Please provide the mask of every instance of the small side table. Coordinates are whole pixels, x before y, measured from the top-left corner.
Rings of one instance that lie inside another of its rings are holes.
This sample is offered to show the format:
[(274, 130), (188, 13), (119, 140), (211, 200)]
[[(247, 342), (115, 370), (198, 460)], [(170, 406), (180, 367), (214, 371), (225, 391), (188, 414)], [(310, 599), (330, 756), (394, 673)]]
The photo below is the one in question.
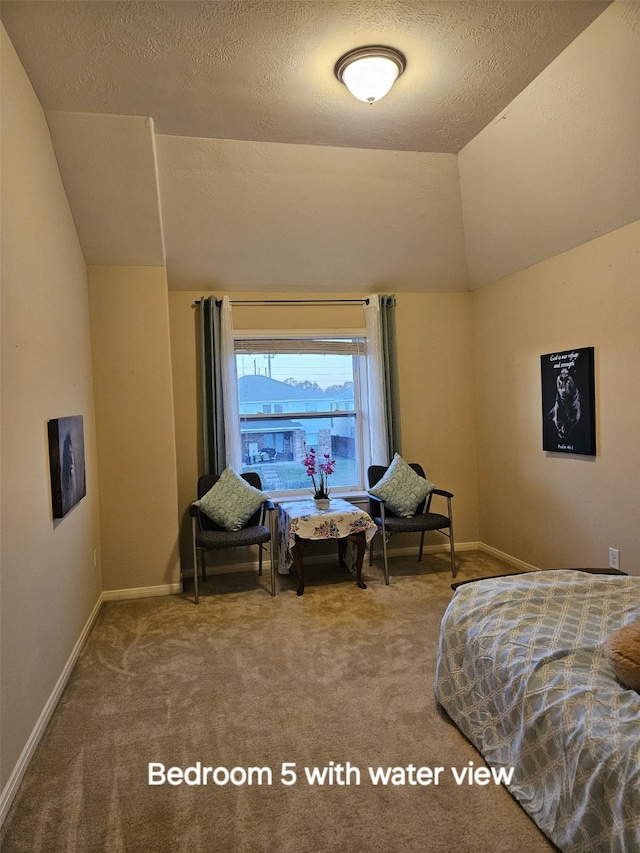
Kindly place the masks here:
[(356, 569), (356, 582), (359, 588), (367, 589), (361, 578), (362, 567), (367, 544), (375, 535), (378, 528), (369, 515), (344, 499), (332, 499), (328, 509), (317, 509), (313, 500), (280, 503), (278, 509), (279, 558), (278, 571), (282, 574), (289, 573), (291, 565), (295, 564), (299, 582), (297, 594), (301, 596), (304, 592), (304, 546), (307, 541), (316, 540), (335, 539), (339, 540), (339, 557), (341, 565), (345, 565), (346, 543), (351, 540), (357, 548)]

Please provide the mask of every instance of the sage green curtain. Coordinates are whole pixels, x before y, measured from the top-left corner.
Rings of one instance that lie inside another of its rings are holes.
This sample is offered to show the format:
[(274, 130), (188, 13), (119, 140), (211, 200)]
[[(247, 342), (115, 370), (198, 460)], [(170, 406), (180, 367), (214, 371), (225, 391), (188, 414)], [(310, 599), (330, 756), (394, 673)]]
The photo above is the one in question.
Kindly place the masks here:
[(397, 353), (396, 316), (396, 295), (379, 295), (379, 305), (381, 329), (381, 355), (384, 380), (385, 408), (389, 462), (393, 459), (394, 453), (401, 453), (401, 434)]
[(213, 474), (220, 474), (226, 466), (226, 450), (223, 402), (223, 362), (221, 348), (221, 303), (213, 297), (200, 299), (200, 320), (202, 391), (203, 440), (204, 450), (204, 473)]

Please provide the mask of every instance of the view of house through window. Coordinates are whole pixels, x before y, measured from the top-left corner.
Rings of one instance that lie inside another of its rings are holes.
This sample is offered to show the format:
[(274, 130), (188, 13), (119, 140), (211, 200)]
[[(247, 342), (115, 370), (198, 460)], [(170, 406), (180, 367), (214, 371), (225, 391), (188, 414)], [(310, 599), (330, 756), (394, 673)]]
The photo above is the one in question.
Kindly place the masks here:
[(311, 491), (312, 483), (303, 464), (306, 454), (312, 447), (321, 458), (326, 454), (336, 461), (335, 471), (329, 478), (329, 490), (363, 487), (361, 398), (363, 342), (360, 338), (341, 339), (306, 338), (277, 340), (239, 339), (235, 342), (238, 383), (238, 395), (242, 449), (242, 470), (259, 472), (265, 490), (270, 492)]

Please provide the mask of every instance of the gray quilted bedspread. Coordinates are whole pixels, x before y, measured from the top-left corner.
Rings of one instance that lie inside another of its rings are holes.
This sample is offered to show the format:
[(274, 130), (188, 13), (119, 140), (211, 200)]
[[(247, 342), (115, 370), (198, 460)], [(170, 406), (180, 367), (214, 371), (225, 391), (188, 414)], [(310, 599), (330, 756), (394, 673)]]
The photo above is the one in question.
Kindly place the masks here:
[(527, 574), (466, 584), (457, 589), (442, 621), (435, 687), (437, 700), (492, 767), (514, 768), (509, 790), (548, 837), (565, 853), (640, 853), (640, 694), (624, 687), (615, 678), (604, 653), (603, 642), (615, 630), (631, 621), (640, 621), (640, 577), (600, 576), (564, 570)]

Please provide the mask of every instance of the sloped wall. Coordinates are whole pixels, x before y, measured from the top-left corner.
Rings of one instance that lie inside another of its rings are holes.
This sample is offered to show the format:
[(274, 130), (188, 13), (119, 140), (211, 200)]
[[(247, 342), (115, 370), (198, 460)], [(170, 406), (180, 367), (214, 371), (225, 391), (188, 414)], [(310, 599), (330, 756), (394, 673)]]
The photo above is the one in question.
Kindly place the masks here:
[(610, 5), (578, 38), (462, 150), (458, 158), (470, 287), (475, 288), (498, 280), (640, 219), (640, 161), (637, 154), (640, 135), (640, 4), (619, 0)]
[[(99, 548), (98, 491), (86, 269), (55, 158), (44, 114), (11, 44), (2, 27), (1, 64), (2, 132), (2, 325), (1, 494), (2, 498), (1, 603), (1, 754), (0, 786), (4, 789), (101, 593), (100, 568), (94, 566), (94, 550)], [(61, 520), (52, 519), (47, 432), (48, 419), (73, 415), (83, 415), (87, 495)]]

